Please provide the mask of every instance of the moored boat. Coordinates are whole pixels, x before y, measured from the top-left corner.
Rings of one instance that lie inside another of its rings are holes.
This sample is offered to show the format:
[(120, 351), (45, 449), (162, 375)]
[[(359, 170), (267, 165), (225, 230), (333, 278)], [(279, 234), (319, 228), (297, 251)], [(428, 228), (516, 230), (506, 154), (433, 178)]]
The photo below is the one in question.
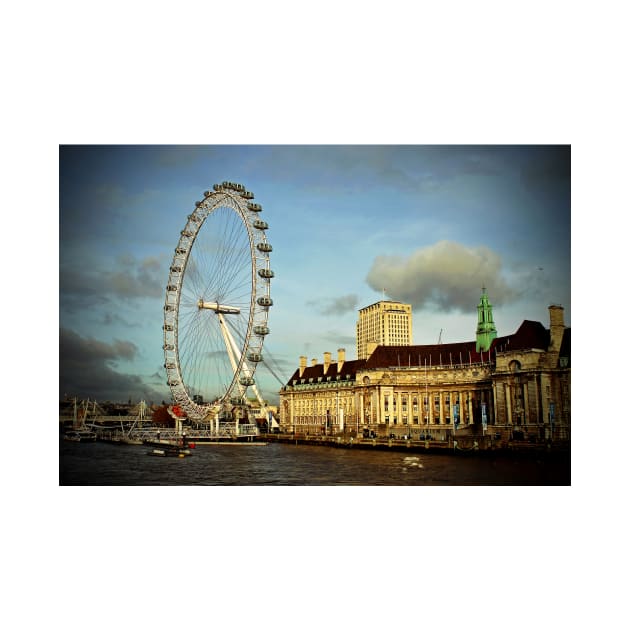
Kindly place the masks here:
[(78, 442), (96, 442), (96, 435), (93, 431), (85, 430), (72, 430), (64, 433), (64, 440)]

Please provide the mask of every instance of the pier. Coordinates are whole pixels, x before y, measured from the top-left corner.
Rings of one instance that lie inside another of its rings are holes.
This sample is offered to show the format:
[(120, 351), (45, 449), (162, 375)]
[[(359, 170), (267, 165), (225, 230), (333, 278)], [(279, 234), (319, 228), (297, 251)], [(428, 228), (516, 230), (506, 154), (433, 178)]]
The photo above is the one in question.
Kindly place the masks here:
[(270, 443), (278, 443), (352, 449), (391, 451), (413, 453), (473, 454), (506, 453), (514, 455), (538, 455), (550, 453), (570, 453), (570, 447), (567, 441), (544, 442), (535, 443), (497, 439), (493, 435), (477, 436), (466, 435), (442, 440), (427, 440), (392, 438), (380, 437), (368, 438), (341, 435), (337, 436), (317, 436), (298, 433), (294, 434), (272, 434), (258, 436), (257, 440), (264, 440)]

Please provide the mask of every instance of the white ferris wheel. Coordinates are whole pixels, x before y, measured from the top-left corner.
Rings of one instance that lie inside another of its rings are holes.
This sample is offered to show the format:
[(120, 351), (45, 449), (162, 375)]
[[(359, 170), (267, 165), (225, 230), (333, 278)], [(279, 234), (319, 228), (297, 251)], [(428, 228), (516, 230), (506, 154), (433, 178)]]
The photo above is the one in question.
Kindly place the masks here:
[(250, 399), (249, 390), (253, 392), (261, 412), (265, 413), (265, 406), (254, 379), (256, 368), (262, 360), (263, 341), (270, 330), (267, 325), (269, 308), (273, 303), (270, 294), (270, 281), (274, 275), (270, 267), (269, 253), (273, 250), (266, 238), (267, 223), (260, 218), (262, 207), (252, 201), (255, 196), (240, 184), (224, 182), (213, 186), (213, 191), (205, 191), (203, 201), (197, 201), (180, 235), (169, 272), (164, 307), (164, 365), (173, 400), (192, 421), (219, 426), (219, 417), (245, 416)]

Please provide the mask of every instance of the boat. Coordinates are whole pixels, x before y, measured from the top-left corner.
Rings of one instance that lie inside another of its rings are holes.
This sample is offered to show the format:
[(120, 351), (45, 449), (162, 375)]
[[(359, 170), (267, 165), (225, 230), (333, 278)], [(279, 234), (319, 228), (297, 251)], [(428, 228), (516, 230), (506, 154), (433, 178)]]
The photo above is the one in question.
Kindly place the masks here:
[(72, 430), (64, 433), (64, 440), (78, 442), (95, 442), (97, 437), (95, 432), (87, 430)]
[(133, 445), (142, 445), (144, 444), (143, 440), (139, 439), (137, 439), (127, 436), (124, 437), (119, 441), (124, 444)]
[(167, 457), (177, 457), (181, 458), (192, 455), (189, 449), (184, 447), (166, 444), (161, 445), (157, 446), (148, 452), (147, 454), (152, 456)]

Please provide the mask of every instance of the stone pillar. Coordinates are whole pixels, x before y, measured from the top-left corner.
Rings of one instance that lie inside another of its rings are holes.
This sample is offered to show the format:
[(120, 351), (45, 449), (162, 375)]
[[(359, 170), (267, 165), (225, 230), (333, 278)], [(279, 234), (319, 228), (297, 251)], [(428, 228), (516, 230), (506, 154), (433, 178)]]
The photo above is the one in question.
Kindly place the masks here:
[(506, 425), (512, 425), (512, 408), (511, 393), (511, 389), (510, 385), (506, 383), (504, 387), (505, 387), (506, 414)]
[(360, 422), (363, 426), (364, 422), (364, 393), (363, 391), (358, 394), (359, 398), (359, 413), (358, 411), (359, 417)]

